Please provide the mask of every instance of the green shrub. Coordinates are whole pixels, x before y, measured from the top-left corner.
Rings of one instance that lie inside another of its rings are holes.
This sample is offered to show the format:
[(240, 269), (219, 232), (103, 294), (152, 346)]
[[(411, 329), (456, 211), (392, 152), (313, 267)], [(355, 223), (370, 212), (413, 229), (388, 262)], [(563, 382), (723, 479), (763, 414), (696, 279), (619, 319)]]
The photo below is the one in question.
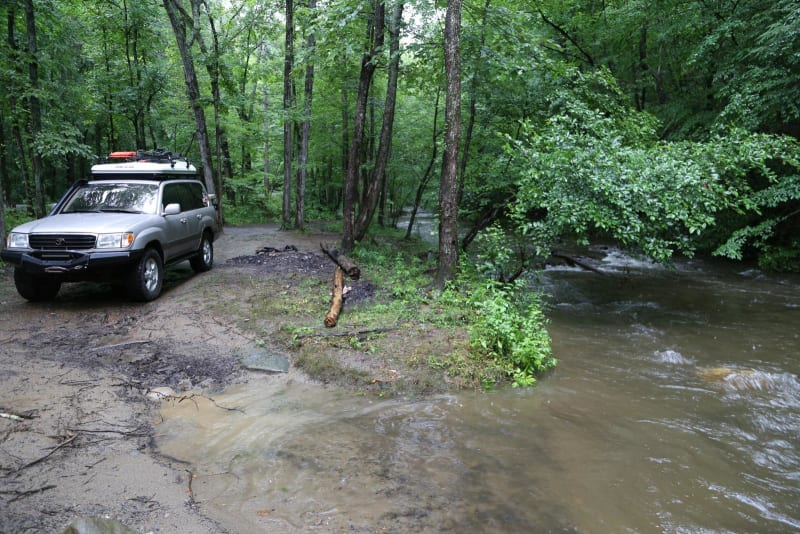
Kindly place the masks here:
[(539, 298), (521, 283), (503, 284), (493, 281), (485, 281), (482, 285), (477, 285), (468, 299), (476, 313), (470, 327), (470, 335), (471, 347), (492, 357), (503, 366), (508, 376), (512, 379), (514, 387), (533, 385), (535, 381), (535, 375), (555, 366), (557, 360), (551, 355), (550, 338), (546, 328), (546, 322)]

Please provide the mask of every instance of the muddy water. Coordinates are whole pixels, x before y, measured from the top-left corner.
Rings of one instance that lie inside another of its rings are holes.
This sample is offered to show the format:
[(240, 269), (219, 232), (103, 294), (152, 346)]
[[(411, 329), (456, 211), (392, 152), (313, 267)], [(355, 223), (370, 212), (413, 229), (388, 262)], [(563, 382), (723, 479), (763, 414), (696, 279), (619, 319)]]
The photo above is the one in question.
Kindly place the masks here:
[(550, 293), (550, 329), (560, 366), (533, 389), (451, 395), (420, 401), (377, 400), (266, 377), (232, 388), (214, 401), (183, 402), (166, 409), (158, 444), (165, 453), (190, 462), (195, 500), (236, 532), (800, 532), (800, 279), (687, 262), (670, 271), (611, 252), (596, 264), (606, 275), (566, 268), (547, 271), (539, 284)]

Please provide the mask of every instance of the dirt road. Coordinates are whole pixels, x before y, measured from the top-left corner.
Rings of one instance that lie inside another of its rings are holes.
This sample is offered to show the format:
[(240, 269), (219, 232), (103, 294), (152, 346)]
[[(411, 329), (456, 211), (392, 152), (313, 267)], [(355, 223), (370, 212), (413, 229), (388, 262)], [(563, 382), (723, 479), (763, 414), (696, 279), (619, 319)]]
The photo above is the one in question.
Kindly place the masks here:
[(187, 391), (209, 396), (231, 382), (248, 380), (236, 356), (236, 350), (253, 341), (237, 329), (233, 318), (210, 313), (207, 305), (211, 298), (243, 298), (235, 284), (218, 274), (237, 267), (224, 263), (231, 258), (253, 254), (258, 247), (291, 245), (302, 251), (318, 251), (320, 235), (308, 236), (278, 232), (276, 225), (228, 229), (215, 244), (215, 268), (210, 272), (195, 276), (187, 264), (169, 271), (164, 294), (153, 303), (135, 304), (108, 288), (85, 284), (67, 284), (53, 303), (30, 305), (15, 293), (10, 268), (0, 273), (0, 408), (0, 522), (0, 532), (60, 532), (76, 518), (103, 517), (114, 519), (138, 532), (185, 533), (226, 533), (224, 526), (212, 522), (193, 501), (190, 471), (183, 465), (154, 454), (150, 438), (157, 429), (159, 401), (147, 397), (167, 386), (180, 395)]

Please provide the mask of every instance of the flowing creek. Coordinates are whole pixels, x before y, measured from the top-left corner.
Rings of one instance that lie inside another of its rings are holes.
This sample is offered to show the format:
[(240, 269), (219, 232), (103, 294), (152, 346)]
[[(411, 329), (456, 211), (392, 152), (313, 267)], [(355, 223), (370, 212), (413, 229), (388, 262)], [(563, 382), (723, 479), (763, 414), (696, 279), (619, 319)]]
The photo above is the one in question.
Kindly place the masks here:
[(605, 275), (569, 268), (548, 269), (539, 283), (549, 294), (550, 331), (559, 366), (530, 389), (462, 393), (418, 401), (382, 400), (264, 376), (215, 396), (216, 406), (202, 399), (166, 406), (156, 443), (163, 453), (188, 462), (195, 500), (233, 532), (693, 532), (800, 532), (800, 279), (690, 260), (670, 269), (637, 261), (609, 249), (597, 265)]

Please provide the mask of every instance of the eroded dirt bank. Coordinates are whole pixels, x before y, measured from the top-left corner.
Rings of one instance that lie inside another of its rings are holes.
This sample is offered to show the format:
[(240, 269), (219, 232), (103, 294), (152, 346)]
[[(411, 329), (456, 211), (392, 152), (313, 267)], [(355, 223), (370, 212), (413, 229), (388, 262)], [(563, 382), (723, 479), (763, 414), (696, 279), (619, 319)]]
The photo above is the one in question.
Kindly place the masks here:
[[(279, 233), (276, 226), (229, 228), (215, 244), (215, 270), (195, 277), (187, 265), (169, 271), (164, 295), (153, 303), (134, 304), (107, 288), (84, 284), (65, 285), (55, 302), (39, 305), (29, 304), (15, 293), (10, 268), (0, 272), (0, 413), (0, 462), (0, 532), (60, 532), (75, 518), (98, 516), (113, 518), (139, 532), (212, 533), (226, 532), (225, 528), (203, 516), (202, 506), (193, 501), (189, 467), (154, 454), (150, 438), (158, 425), (158, 401), (146, 397), (154, 388), (169, 387), (176, 392), (211, 396), (227, 384), (248, 379), (236, 353), (254, 340), (237, 328), (235, 319), (209, 310), (210, 299), (242, 299), (246, 290), (230, 272), (239, 268), (230, 258), (253, 254), (259, 246), (294, 247), (300, 252), (318, 252), (319, 239), (331, 236)], [(301, 374), (291, 371), (275, 380), (306, 380)], [(298, 267), (308, 268), (308, 261)]]

